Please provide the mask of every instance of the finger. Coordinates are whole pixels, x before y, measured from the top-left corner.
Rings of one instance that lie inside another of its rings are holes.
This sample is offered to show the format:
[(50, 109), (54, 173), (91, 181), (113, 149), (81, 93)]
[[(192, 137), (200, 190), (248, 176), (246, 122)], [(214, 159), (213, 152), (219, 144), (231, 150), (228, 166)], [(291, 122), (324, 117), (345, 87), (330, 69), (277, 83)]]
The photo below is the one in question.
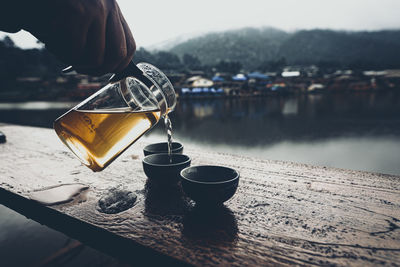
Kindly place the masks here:
[(84, 54), (77, 65), (81, 68), (87, 68), (100, 69), (102, 66), (104, 61), (105, 43), (105, 19), (98, 18), (92, 23), (88, 31), (84, 50)]
[(124, 58), (116, 69), (117, 72), (122, 71), (131, 61), (133, 57), (136, 50), (136, 44), (130, 29), (123, 16), (121, 11), (118, 6), (120, 19), (124, 32), (125, 36), (126, 48), (126, 57)]
[(126, 57), (127, 51), (125, 39), (125, 34), (121, 23), (119, 18), (118, 9), (115, 9), (110, 12), (107, 22), (106, 31), (106, 35), (105, 39), (106, 41), (104, 59), (103, 69), (108, 72), (114, 72), (116, 68), (120, 65), (121, 61)]
[(73, 65), (79, 63), (84, 53), (84, 49), (86, 42), (87, 34), (89, 26), (89, 19), (85, 17), (81, 10), (70, 5), (58, 6), (59, 9), (65, 9), (57, 11), (60, 15), (57, 19), (53, 21), (49, 27), (52, 34), (46, 42), (46, 46), (66, 63), (72, 64)]

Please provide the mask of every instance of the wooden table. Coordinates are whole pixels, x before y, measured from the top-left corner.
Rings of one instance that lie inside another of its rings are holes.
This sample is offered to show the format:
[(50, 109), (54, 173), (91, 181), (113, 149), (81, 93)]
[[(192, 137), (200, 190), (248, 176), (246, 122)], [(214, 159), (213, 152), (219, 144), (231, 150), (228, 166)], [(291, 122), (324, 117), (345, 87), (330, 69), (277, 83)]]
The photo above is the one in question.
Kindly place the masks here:
[[(0, 145), (0, 203), (5, 205), (35, 220), (65, 233), (87, 244), (132, 263), (164, 264), (209, 266), (214, 265), (244, 266), (277, 265), (346, 265), (369, 266), (384, 265), (400, 266), (400, 177), (395, 176), (322, 167), (214, 153), (185, 147), (185, 153), (192, 157), (192, 165), (205, 164), (217, 164), (236, 168), (241, 174), (238, 191), (233, 198), (217, 211), (205, 211), (193, 205), (176, 186), (166, 187), (157, 187), (148, 182), (142, 170), (141, 160), (143, 143), (137, 142), (103, 172), (95, 173), (80, 164), (62, 144), (52, 130), (0, 124), (0, 130), (6, 134), (7, 142)], [(45, 187), (71, 183), (81, 183), (89, 186), (85, 201), (47, 207), (29, 199), (31, 192)], [(120, 185), (138, 194), (138, 200), (132, 208), (117, 214), (100, 213), (96, 208), (99, 198), (111, 188)]]

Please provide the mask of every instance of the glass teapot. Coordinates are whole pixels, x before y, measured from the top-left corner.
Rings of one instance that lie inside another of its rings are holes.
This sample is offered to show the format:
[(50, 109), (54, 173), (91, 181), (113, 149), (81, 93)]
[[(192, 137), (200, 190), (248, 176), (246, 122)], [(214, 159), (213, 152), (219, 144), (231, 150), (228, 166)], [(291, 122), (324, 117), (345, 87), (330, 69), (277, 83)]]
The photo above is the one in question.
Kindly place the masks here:
[(166, 75), (157, 68), (147, 63), (140, 63), (135, 65), (132, 61), (125, 70), (116, 74), (110, 79), (110, 83), (58, 118), (54, 123), (54, 129), (61, 140), (78, 158), (81, 162), (95, 172), (103, 170), (124, 151), (157, 123), (161, 117), (172, 111), (176, 104), (176, 97), (174, 89)]

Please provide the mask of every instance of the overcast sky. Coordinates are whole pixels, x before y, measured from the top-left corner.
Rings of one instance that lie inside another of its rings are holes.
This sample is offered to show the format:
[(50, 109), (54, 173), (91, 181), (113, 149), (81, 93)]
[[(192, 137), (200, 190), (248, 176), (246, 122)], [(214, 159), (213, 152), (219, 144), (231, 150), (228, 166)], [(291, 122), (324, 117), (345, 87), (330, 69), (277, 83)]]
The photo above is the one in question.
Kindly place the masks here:
[[(253, 26), (255, 27), (270, 26), (290, 31), (300, 29), (309, 29), (316, 28), (346, 30), (365, 30), (400, 29), (399, 11), (400, 7), (400, 0), (278, 0), (274, 1), (264, 0), (248, 0), (244, 1), (230, 0), (204, 0), (200, 1), (180, 0), (166, 0), (162, 1), (148, 0), (119, 0), (118, 2), (125, 17), (133, 33), (138, 46), (149, 46), (178, 37), (200, 33)], [(24, 47), (31, 47), (35, 45), (35, 38), (29, 38), (28, 33), (19, 33), (13, 36), (18, 45)]]

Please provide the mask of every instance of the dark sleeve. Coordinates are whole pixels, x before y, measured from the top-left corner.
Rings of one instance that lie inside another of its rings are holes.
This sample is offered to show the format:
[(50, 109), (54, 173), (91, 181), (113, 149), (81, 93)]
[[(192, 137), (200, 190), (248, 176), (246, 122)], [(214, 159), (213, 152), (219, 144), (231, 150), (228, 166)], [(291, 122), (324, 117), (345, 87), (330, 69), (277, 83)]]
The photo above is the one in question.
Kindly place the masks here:
[[(0, 8), (0, 30), (12, 33), (18, 32), (21, 28), (20, 15), (26, 7), (24, 7), (23, 2), (25, 1), (8, 0), (6, 1), (2, 1)], [(18, 13), (18, 10), (20, 10), (20, 13)]]

